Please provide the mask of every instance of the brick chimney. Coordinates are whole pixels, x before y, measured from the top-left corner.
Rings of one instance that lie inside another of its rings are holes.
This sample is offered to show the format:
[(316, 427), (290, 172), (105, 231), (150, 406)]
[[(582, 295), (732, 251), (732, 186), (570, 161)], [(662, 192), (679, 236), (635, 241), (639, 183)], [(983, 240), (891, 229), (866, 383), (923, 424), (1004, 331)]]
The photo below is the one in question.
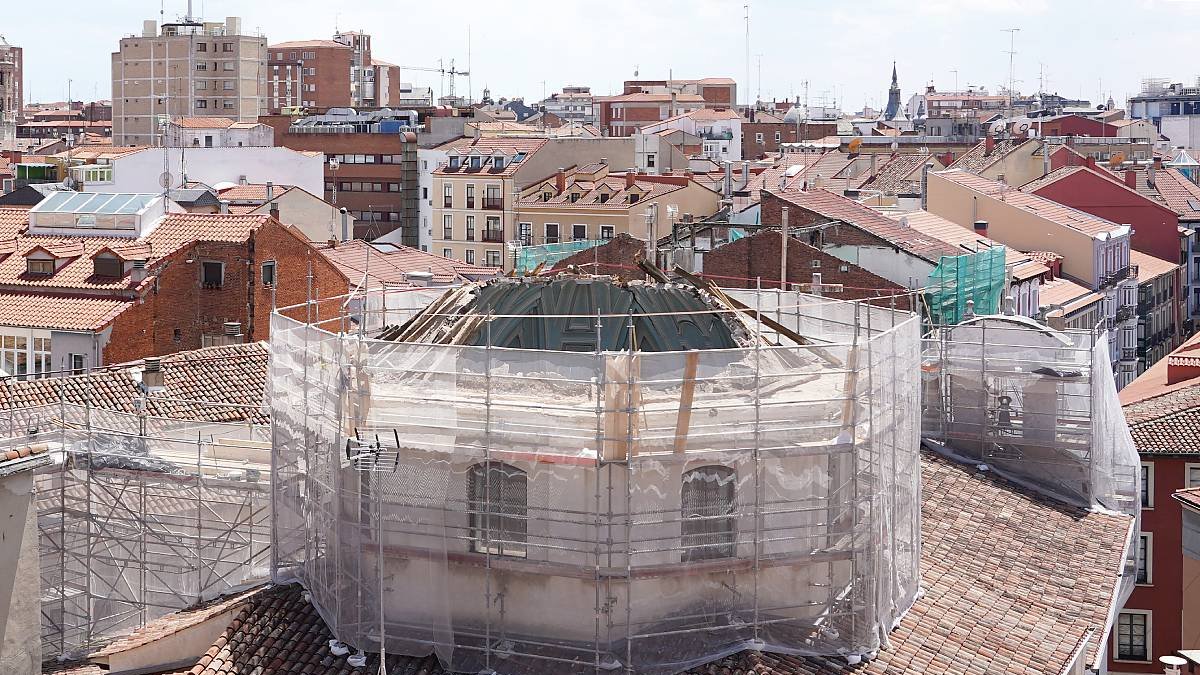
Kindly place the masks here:
[(555, 177), (555, 182), (556, 194), (561, 195), (566, 189), (566, 177), (565, 168), (559, 167)]
[(993, 135), (989, 134), (985, 138), (985, 155), (990, 155), (994, 151), (995, 147), (995, 139)]
[(271, 217), (278, 221), (280, 218), (280, 214), (277, 202), (271, 202), (270, 204), (269, 213)]
[(625, 185), (626, 189), (631, 188), (636, 184), (637, 177), (637, 173), (635, 168), (630, 168), (626, 171), (625, 178)]
[(1096, 170), (1097, 166), (1096, 161), (1094, 157), (1089, 156), (1085, 158), (1084, 164), (1088, 169)]
[(1135, 170), (1130, 169), (1125, 171), (1124, 178), (1125, 185), (1131, 189), (1136, 189), (1136, 179), (1137, 175)]

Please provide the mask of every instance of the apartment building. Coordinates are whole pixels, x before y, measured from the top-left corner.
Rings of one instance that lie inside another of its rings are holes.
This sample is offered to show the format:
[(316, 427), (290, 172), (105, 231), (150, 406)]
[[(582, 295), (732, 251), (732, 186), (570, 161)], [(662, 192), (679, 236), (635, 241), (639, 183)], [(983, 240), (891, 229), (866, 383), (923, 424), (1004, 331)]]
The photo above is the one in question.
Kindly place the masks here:
[(694, 94), (632, 92), (616, 96), (596, 98), (597, 116), (602, 131), (606, 136), (621, 137), (631, 136), (641, 127), (686, 113), (701, 109), (706, 106), (706, 101), (701, 96)]
[(716, 212), (720, 206), (720, 194), (694, 181), (690, 175), (648, 175), (633, 171), (611, 172), (609, 163), (601, 161), (560, 172), (523, 190), (517, 206), (517, 239), (524, 246), (579, 241), (607, 241), (620, 234), (627, 234), (643, 241), (656, 240), (670, 235), (676, 225), (701, 220)]
[(321, 109), (350, 105), (352, 50), (350, 46), (333, 40), (308, 40), (278, 43), (268, 47), (268, 68), (267, 109), (269, 114), (277, 115), (285, 108), (299, 107)]
[(706, 107), (719, 108), (731, 108), (737, 105), (737, 84), (732, 78), (713, 77), (696, 79), (642, 80), (628, 80), (623, 83), (623, 94), (641, 93), (659, 95), (699, 96), (704, 102)]
[(677, 130), (698, 138), (701, 146), (699, 156), (716, 161), (738, 161), (742, 160), (742, 118), (737, 112), (729, 109), (717, 110), (706, 108), (695, 110), (679, 114), (662, 121), (649, 123), (638, 129), (638, 134), (651, 134), (668, 130)]
[(23, 89), (23, 49), (10, 44), (0, 35), (0, 143), (15, 138), (15, 126), (22, 121)]
[(206, 116), (230, 117), (242, 122), (252, 122), (267, 111), (267, 38), (243, 34), (240, 17), (228, 17), (224, 23), (208, 22), (188, 16), (159, 27), (156, 21), (146, 20), (140, 35), (121, 38), (118, 51), (112, 54), (113, 138), (114, 145), (160, 145), (162, 132), (160, 122), (163, 118)]
[(1119, 389), (1137, 376), (1137, 308), (1138, 268), (1130, 259), (1132, 228), (1051, 201), (965, 171), (952, 169), (929, 174), (926, 196), (929, 211), (1021, 251), (1052, 251), (1063, 256), (1062, 269), (1064, 276), (1105, 296), (1104, 323), (1100, 325), (1109, 334), (1109, 352)]
[[(311, 116), (298, 118), (286, 115), (266, 116), (262, 121), (274, 128), (274, 142), (279, 146), (304, 153), (316, 153), (323, 161), (323, 186), (302, 187), (335, 207), (346, 208), (354, 221), (353, 238), (380, 239), (414, 247), (419, 246), (420, 192), (416, 134), (411, 132), (399, 133), (409, 121), (375, 116)], [(275, 184), (297, 184), (277, 180)]]
[(473, 264), (512, 267), (511, 255), (506, 255), (508, 242), (519, 243), (522, 234), (519, 228), (519, 202), (526, 188), (553, 178), (562, 170), (602, 162), (615, 166), (634, 166), (633, 139), (505, 137), (481, 137), (454, 141), (440, 147), (447, 153), (447, 163), (434, 170), (431, 189), (433, 240), (431, 252)]
[(544, 108), (546, 113), (556, 116), (567, 123), (576, 122), (582, 124), (595, 124), (596, 116), (593, 107), (593, 96), (589, 86), (564, 86), (561, 92), (553, 94), (541, 102), (540, 106)]

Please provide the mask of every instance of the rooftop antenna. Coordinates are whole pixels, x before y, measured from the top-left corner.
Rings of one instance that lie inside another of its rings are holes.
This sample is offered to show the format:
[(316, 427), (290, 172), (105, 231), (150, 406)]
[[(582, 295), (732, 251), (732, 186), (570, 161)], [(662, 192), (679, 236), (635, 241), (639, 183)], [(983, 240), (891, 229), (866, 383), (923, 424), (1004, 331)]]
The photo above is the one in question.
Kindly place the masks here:
[(1015, 48), (1015, 34), (1021, 30), (1018, 28), (1008, 28), (1001, 31), (1010, 33), (1010, 49), (1006, 52), (1009, 56), (1009, 74), (1007, 90), (1007, 104), (1006, 117), (1012, 117), (1012, 112), (1014, 77), (1014, 57), (1016, 53)]
[(957, 69), (953, 69), (949, 72), (952, 72), (954, 76), (954, 91), (957, 95), (959, 86), (958, 81), (958, 76), (959, 72)]
[[(750, 27), (749, 2), (747, 1), (744, 6), (745, 18), (745, 61), (746, 75), (745, 84), (748, 89), (750, 78)], [(746, 99), (749, 104), (749, 94), (747, 89)]]
[(761, 87), (762, 81), (762, 75), (761, 71), (762, 63), (762, 53), (757, 53), (757, 94), (756, 98), (760, 101), (762, 100), (762, 91)]
[(468, 81), (468, 98), (467, 103), (469, 104), (473, 103), (473, 87), (471, 75), (472, 68), (471, 67), (471, 25), (468, 23), (468, 67), (467, 71)]

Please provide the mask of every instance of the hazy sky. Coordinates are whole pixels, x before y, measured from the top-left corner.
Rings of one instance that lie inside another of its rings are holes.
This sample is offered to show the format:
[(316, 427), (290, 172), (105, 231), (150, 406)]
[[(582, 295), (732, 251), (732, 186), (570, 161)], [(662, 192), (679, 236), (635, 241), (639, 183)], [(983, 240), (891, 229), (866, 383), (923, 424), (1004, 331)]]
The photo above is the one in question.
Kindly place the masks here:
[[(993, 91), (1009, 77), (1009, 28), (1017, 28), (1014, 67), (1018, 90), (1036, 91), (1043, 63), (1048, 90), (1101, 102), (1110, 95), (1121, 105), (1145, 76), (1192, 82), (1200, 72), (1186, 46), (1200, 44), (1200, 0), (861, 0), (845, 3), (828, 0), (750, 0), (750, 68), (747, 82), (744, 0), (620, 0), (544, 3), (462, 0), (404, 3), (393, 0), (194, 0), (195, 12), (211, 19), (237, 14), (248, 32), (261, 31), (272, 42), (329, 37), (336, 27), (372, 33), (375, 58), (402, 65), (436, 66), (440, 57), (466, 69), (470, 26), (470, 83), (477, 98), (486, 84), (495, 98), (521, 96), (534, 101), (566, 84), (589, 84), (598, 95), (614, 92), (638, 70), (642, 78), (729, 76), (739, 81), (739, 98), (760, 93), (764, 99), (803, 96), (806, 80), (810, 103), (838, 101), (848, 112), (886, 101), (892, 61), (896, 60), (904, 98), (932, 80), (940, 90), (983, 84)], [(142, 19), (158, 18), (161, 3), (169, 20), (186, 10), (182, 0), (57, 0), (51, 16), (39, 3), (8, 0), (0, 35), (25, 49), (25, 95), (32, 100), (64, 100), (67, 78), (72, 78), (74, 98), (109, 98), (110, 55), (122, 35), (140, 32)], [(440, 88), (439, 76), (408, 70), (402, 79)]]

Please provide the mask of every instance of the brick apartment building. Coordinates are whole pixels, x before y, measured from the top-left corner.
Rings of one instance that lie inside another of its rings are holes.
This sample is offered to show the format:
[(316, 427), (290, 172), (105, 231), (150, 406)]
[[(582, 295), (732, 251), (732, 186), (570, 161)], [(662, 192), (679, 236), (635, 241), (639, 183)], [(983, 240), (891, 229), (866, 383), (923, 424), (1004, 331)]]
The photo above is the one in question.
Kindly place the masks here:
[(644, 93), (657, 95), (674, 93), (678, 95), (698, 96), (704, 101), (705, 107), (721, 109), (734, 107), (737, 103), (737, 84), (732, 78), (716, 78), (655, 80), (628, 80), (623, 83), (623, 94)]
[(837, 135), (837, 123), (833, 121), (807, 121), (802, 123), (786, 122), (782, 116), (752, 110), (742, 122), (742, 159), (758, 159), (779, 153), (783, 143), (793, 143), (804, 140), (814, 140)]
[(278, 43), (268, 47), (267, 78), (267, 107), (269, 115), (277, 115), (285, 107), (302, 107), (322, 109), (349, 105), (352, 50), (349, 46), (332, 40), (309, 40)]
[[(302, 303), (309, 297), (329, 297), (345, 293), (349, 281), (301, 235), (269, 215), (188, 214), (158, 195), (102, 194), (59, 192), (31, 210), (0, 210), (0, 370), (11, 375), (39, 376), (62, 370), (73, 370), (193, 349), (226, 340), (227, 324), (236, 323), (240, 341), (267, 338), (271, 309)], [(318, 307), (322, 319), (337, 315), (336, 306)], [(119, 203), (128, 206), (123, 213), (112, 212)]]
[(413, 133), (387, 133), (380, 123), (359, 126), (351, 133), (322, 133), (322, 128), (306, 128), (293, 124), (295, 117), (277, 115), (264, 117), (260, 120), (274, 129), (275, 145), (301, 151), (317, 151), (325, 154), (323, 199), (336, 207), (346, 208), (355, 220), (353, 237), (373, 240), (381, 237), (411, 247), (419, 247), (419, 172), (417, 162), (417, 140)]

